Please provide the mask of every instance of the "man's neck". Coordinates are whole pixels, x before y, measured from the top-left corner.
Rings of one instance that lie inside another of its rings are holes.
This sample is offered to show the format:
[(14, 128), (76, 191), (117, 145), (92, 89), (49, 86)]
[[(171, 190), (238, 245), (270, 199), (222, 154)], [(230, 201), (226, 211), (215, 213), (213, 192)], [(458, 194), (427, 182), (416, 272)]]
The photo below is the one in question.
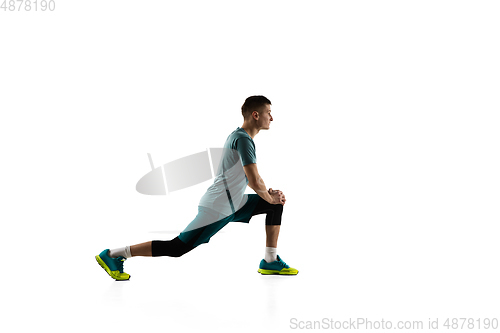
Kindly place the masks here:
[(259, 129), (255, 128), (250, 125), (246, 123), (245, 123), (241, 126), (242, 130), (243, 128), (251, 138), (254, 139), (255, 136), (259, 133)]

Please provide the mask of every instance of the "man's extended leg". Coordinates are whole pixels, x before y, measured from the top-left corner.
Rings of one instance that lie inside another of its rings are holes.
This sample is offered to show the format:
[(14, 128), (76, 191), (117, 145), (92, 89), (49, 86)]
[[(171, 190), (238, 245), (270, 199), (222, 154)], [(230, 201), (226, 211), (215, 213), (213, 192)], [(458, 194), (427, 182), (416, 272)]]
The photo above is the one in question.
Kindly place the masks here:
[(131, 254), (132, 257), (137, 256), (142, 256), (151, 257), (152, 255), (152, 241), (148, 241), (148, 242), (130, 246)]
[(169, 241), (150, 241), (122, 248), (110, 250), (106, 249), (96, 256), (96, 260), (105, 271), (113, 278), (117, 280), (128, 280), (131, 276), (123, 271), (123, 262), (128, 258), (138, 256), (143, 256), (150, 257), (161, 256), (180, 257), (194, 248), (191, 244), (186, 244), (177, 237)]
[(182, 232), (179, 236), (167, 241), (155, 240), (111, 250), (106, 249), (96, 256), (96, 259), (103, 269), (113, 278), (117, 280), (127, 280), (130, 278), (129, 274), (123, 272), (123, 263), (127, 258), (139, 256), (152, 257), (162, 256), (179, 257), (190, 251), (202, 243), (207, 243), (211, 237), (224, 226), (229, 222), (217, 221), (215, 213), (205, 208), (199, 207), (199, 213), (191, 223), (190, 226), (202, 226), (186, 232)]
[[(150, 241), (130, 246), (131, 257), (141, 256), (150, 257), (162, 256), (179, 257), (183, 255), (194, 248), (190, 244), (186, 244), (177, 237), (173, 239), (168, 241), (158, 241), (160, 240)], [(110, 250), (110, 257), (115, 257), (122, 254), (115, 250)], [(116, 251), (117, 255), (111, 254)]]

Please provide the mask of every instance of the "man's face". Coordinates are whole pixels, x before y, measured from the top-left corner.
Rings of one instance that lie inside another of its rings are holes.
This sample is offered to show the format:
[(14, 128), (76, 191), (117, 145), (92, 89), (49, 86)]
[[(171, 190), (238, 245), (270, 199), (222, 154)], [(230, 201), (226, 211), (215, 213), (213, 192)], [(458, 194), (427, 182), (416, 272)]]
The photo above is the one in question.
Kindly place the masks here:
[(259, 129), (269, 129), (271, 121), (273, 121), (273, 117), (271, 115), (271, 106), (270, 104), (266, 104), (262, 109), (260, 113), (259, 114), (259, 118), (257, 122)]

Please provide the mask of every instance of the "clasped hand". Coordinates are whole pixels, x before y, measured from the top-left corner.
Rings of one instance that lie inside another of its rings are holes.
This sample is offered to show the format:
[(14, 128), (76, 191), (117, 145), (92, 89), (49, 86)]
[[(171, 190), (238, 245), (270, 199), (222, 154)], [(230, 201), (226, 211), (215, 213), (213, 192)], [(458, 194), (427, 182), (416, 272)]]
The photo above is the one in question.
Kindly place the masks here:
[(278, 190), (273, 190), (271, 187), (268, 191), (268, 192), (271, 196), (273, 199), (273, 204), (280, 204), (284, 205), (286, 201), (285, 196), (282, 191)]

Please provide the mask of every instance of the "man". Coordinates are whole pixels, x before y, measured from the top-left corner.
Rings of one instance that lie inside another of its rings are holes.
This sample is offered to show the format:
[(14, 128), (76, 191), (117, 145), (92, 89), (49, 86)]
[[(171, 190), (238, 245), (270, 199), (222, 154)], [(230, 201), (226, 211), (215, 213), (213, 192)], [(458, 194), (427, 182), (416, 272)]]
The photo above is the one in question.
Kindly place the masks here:
[[(256, 161), (255, 146), (253, 139), (261, 130), (268, 130), (273, 119), (271, 115), (271, 101), (263, 96), (251, 96), (246, 99), (241, 109), (244, 120), (242, 127), (238, 128), (229, 135), (225, 143), (217, 175), (214, 181), (200, 201), (198, 208), (198, 214), (192, 222), (175, 238), (169, 241), (151, 241), (139, 244), (111, 250), (107, 249), (96, 256), (96, 260), (111, 277), (117, 280), (128, 280), (131, 276), (123, 271), (123, 262), (128, 258), (136, 256), (164, 256), (179, 257), (190, 251), (199, 245), (209, 242), (210, 238), (228, 223), (233, 221), (248, 222), (254, 215), (266, 214), (265, 228), (266, 232), (266, 241), (265, 256), (260, 263), (258, 272), (265, 275), (275, 274), (284, 275), (296, 275), (299, 271), (290, 267), (277, 255), (277, 242), (280, 229), (283, 209), (286, 200), (282, 191), (271, 189), (267, 190), (264, 182), (258, 172)], [(251, 187), (257, 194), (243, 194), (247, 185)]]

